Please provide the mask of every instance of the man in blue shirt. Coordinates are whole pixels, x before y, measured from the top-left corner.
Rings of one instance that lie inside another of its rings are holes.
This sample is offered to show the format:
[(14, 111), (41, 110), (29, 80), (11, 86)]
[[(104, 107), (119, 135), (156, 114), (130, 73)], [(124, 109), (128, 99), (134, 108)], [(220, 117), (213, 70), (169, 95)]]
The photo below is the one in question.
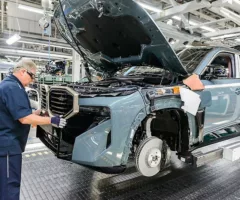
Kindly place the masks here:
[(49, 124), (53, 124), (62, 129), (66, 124), (66, 120), (58, 116), (50, 118), (51, 117), (39, 117), (40, 111), (32, 112), (27, 94), (24, 88), (34, 81), (36, 72), (36, 66), (30, 59), (23, 59), (14, 67), (13, 74), (3, 80), (0, 84), (0, 200), (18, 200), (20, 192), (22, 152), (24, 152), (30, 128), (30, 124), (38, 125)]

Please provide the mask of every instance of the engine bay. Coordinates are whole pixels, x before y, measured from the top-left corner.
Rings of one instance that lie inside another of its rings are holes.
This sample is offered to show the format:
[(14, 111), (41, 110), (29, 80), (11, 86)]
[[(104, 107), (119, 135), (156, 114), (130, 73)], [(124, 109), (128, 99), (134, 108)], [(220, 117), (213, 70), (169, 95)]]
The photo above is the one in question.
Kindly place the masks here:
[(62, 84), (61, 86), (66, 86), (73, 89), (74, 91), (78, 92), (80, 97), (86, 98), (99, 96), (113, 96), (111, 97), (119, 96), (123, 96), (131, 94), (135, 92), (141, 88), (150, 88), (166, 86), (174, 86), (180, 84), (183, 79), (183, 77), (165, 70), (160, 69), (162, 70), (155, 72), (144, 72), (130, 73), (124, 76), (116, 76), (99, 81), (94, 82), (90, 82), (66, 84)]

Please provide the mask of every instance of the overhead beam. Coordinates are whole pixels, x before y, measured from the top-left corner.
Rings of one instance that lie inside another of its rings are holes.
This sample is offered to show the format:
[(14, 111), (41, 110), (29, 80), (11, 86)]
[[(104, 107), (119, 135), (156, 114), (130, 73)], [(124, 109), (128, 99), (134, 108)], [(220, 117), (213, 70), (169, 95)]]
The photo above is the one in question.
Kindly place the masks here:
[(240, 1), (238, 0), (238, 3), (235, 2), (237, 1), (233, 1), (233, 2), (231, 5), (230, 3), (225, 7), (228, 7), (234, 10), (235, 10), (240, 13)]
[(199, 25), (190, 26), (184, 27), (187, 28), (194, 29), (204, 26), (214, 24), (218, 24), (216, 23), (228, 21), (230, 20), (226, 18), (222, 18), (224, 19), (215, 20), (208, 22), (197, 24)]
[[(190, 26), (189, 25), (188, 21), (184, 15), (185, 14), (181, 14), (182, 23), (184, 24), (184, 27)], [(173, 7), (174, 7), (178, 6), (177, 2), (174, 0), (170, 0), (171, 3)], [(191, 33), (192, 35), (193, 32), (191, 28), (189, 28), (189, 30)]]
[[(191, 13), (202, 18), (206, 20), (212, 21), (215, 20), (215, 19), (207, 15), (195, 10), (194, 10), (189, 13)], [(169, 4), (169, 0), (161, 0), (164, 2)], [(220, 22), (221, 23), (217, 23), (219, 24), (217, 25), (224, 26), (226, 25)], [(227, 27), (231, 28), (232, 26), (231, 25), (227, 25)], [(222, 0), (218, 0), (219, 3), (223, 1)], [(178, 5), (180, 5), (179, 3)]]
[(209, 10), (217, 14), (219, 14), (224, 17), (229, 19), (240, 26), (240, 15), (238, 15), (235, 13), (231, 11), (230, 10), (223, 7), (213, 7), (209, 8)]
[[(194, 12), (190, 12), (195, 15), (196, 15), (196, 18), (198, 16), (199, 17), (206, 20), (213, 21), (216, 19), (205, 14), (198, 11), (192, 11)], [(229, 24), (225, 24), (224, 22), (218, 22), (217, 25), (222, 26), (228, 28), (232, 28), (234, 27)], [(229, 22), (231, 20), (227, 18)]]
[(159, 13), (157, 13), (153, 15), (152, 16), (154, 20), (165, 20), (169, 18), (170, 18), (175, 15), (180, 15), (189, 12), (204, 8), (212, 6), (211, 5), (211, 3), (205, 0), (203, 0), (199, 2), (198, 0), (195, 0), (190, 2), (182, 4), (178, 4), (178, 5), (174, 7), (163, 11)]
[(202, 34), (206, 37), (206, 38), (219, 36), (229, 34), (240, 33), (240, 27), (236, 28), (235, 28), (223, 30), (216, 32), (212, 32)]
[(69, 45), (61, 43), (52, 42), (41, 40), (31, 40), (22, 38), (18, 41), (17, 41), (18, 43), (31, 44), (36, 45), (47, 46), (59, 48), (73, 50), (73, 48)]
[(178, 39), (181, 40), (190, 41), (190, 42), (195, 40), (200, 41), (201, 38), (200, 37), (189, 35), (191, 34), (184, 33), (180, 31), (175, 27), (167, 24), (160, 21), (159, 21), (155, 23), (158, 25), (156, 26), (160, 27), (160, 28), (164, 35), (169, 37), (170, 38)]
[(223, 1), (217, 0), (219, 1), (212, 2), (212, 6), (215, 7), (224, 7), (222, 6), (230, 8), (239, 12), (240, 12), (240, 0), (232, 0), (231, 2), (229, 1), (224, 1), (224, 4)]

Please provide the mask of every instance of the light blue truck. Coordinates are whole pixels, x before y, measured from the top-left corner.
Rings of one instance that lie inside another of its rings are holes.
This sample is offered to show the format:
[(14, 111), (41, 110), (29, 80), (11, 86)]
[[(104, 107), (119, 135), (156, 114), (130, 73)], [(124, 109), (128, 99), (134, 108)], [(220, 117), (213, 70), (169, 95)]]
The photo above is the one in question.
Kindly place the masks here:
[[(234, 150), (238, 149), (240, 113), (240, 68), (239, 51), (233, 49), (220, 47), (196, 47), (183, 49), (175, 53), (151, 17), (135, 2), (131, 0), (67, 0), (59, 0), (59, 4), (55, 6), (54, 18), (57, 26), (64, 39), (82, 56), (86, 69), (92, 67), (104, 74), (104, 80), (96, 82), (69, 84), (58, 86), (41, 85), (42, 109), (46, 110), (51, 115), (62, 115), (68, 120), (68, 124), (63, 130), (50, 126), (37, 126), (37, 135), (58, 157), (108, 173), (119, 173), (125, 170), (130, 156), (134, 159), (137, 169), (145, 176), (153, 176), (169, 165), (173, 152), (183, 161), (198, 166), (215, 159), (235, 156), (233, 160), (238, 158), (226, 145), (235, 145)], [(183, 108), (184, 102), (180, 92), (182, 87), (187, 90), (189, 95), (193, 93), (199, 95), (200, 103), (190, 105), (197, 107), (197, 111), (193, 112)], [(204, 90), (196, 91), (191, 91), (183, 84), (183, 80), (192, 74), (198, 75), (204, 86)]]

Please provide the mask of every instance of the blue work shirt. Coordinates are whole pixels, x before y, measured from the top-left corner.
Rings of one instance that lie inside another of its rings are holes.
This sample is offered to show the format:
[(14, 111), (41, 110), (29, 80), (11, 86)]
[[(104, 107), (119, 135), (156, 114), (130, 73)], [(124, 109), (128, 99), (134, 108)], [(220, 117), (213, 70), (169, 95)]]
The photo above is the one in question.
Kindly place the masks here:
[(30, 128), (30, 125), (25, 125), (20, 123), (19, 119), (20, 119), (29, 115), (32, 114), (32, 111), (27, 93), (26, 94), (25, 89), (21, 83), (14, 75), (9, 75), (11, 76), (5, 78), (0, 84), (0, 156), (8, 154), (13, 155), (21, 154), (25, 149)]

